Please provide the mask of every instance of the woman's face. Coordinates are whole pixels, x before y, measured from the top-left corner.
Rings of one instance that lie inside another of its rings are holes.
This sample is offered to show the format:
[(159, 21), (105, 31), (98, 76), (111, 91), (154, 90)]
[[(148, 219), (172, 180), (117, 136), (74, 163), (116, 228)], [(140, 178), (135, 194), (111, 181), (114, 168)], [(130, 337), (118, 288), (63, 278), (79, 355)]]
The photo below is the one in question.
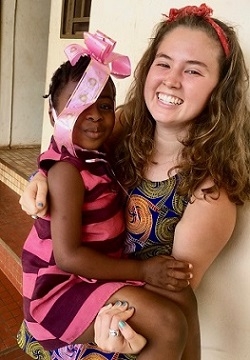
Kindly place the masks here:
[(209, 98), (219, 79), (219, 59), (222, 51), (218, 43), (209, 37), (204, 31), (191, 29), (183, 26), (181, 26), (168, 33), (160, 44), (154, 60), (149, 70), (146, 80), (144, 90), (144, 95), (147, 107), (157, 124), (168, 128), (181, 130), (187, 128), (188, 124), (200, 114), (206, 105)]

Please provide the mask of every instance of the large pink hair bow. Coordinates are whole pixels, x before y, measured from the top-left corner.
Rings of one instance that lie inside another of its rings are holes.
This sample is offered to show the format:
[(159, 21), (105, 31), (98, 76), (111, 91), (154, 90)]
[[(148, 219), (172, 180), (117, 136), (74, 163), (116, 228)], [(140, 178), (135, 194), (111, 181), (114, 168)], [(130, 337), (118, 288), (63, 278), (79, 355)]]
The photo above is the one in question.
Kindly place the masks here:
[(77, 44), (66, 47), (65, 52), (72, 66), (74, 66), (81, 56), (88, 55), (92, 58), (103, 64), (110, 64), (110, 73), (118, 78), (123, 78), (131, 75), (131, 68), (129, 59), (127, 56), (112, 52), (117, 42), (112, 39), (108, 37), (100, 31), (96, 31), (95, 35), (84, 31), (84, 37), (86, 48), (82, 47), (83, 46)]
[(62, 112), (58, 116), (52, 107), (52, 111), (55, 122), (54, 129), (54, 137), (59, 149), (64, 145), (71, 154), (75, 155), (74, 145), (72, 141), (72, 130), (79, 115), (96, 101), (101, 93), (111, 73), (117, 78), (123, 78), (128, 77), (131, 73), (130, 59), (126, 56), (113, 52), (116, 42), (99, 31), (94, 34), (84, 32), (85, 47), (77, 44), (71, 44), (65, 48), (65, 53), (73, 67), (81, 56), (90, 56), (91, 60)]

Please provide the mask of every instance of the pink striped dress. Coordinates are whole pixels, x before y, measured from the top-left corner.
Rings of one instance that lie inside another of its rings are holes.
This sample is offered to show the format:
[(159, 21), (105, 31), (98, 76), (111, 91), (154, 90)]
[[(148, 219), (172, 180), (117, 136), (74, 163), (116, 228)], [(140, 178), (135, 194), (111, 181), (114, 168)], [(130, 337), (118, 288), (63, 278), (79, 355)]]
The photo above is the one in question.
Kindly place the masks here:
[[(55, 349), (74, 342), (92, 322), (100, 309), (114, 292), (122, 287), (132, 283), (99, 281), (92, 279), (88, 279), (65, 272), (59, 269), (54, 261), (50, 228), (50, 218), (48, 217), (36, 220), (25, 242), (22, 255), (23, 277), (23, 292), (24, 314), (26, 323), (30, 332), (45, 349)], [(102, 153), (96, 151), (78, 150), (77, 157), (73, 157), (65, 150), (60, 154), (53, 139), (49, 149), (39, 157), (40, 167), (46, 172), (55, 161), (66, 161), (75, 165), (81, 173), (86, 189), (85, 199), (82, 209), (82, 241), (87, 245), (101, 252), (114, 257), (121, 257), (125, 231), (122, 194), (119, 186), (111, 174), (111, 170)]]

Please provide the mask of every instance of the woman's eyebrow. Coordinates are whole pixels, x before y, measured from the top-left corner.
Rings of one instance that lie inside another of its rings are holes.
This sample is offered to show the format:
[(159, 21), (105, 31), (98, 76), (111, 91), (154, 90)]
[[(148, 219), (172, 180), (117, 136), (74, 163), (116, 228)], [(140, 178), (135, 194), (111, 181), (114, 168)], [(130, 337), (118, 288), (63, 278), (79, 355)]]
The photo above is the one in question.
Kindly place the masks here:
[[(185, 62), (188, 64), (192, 65), (196, 65), (201, 66), (205, 68), (209, 68), (208, 67), (204, 62), (197, 60), (186, 60)], [(161, 53), (157, 53), (159, 54), (156, 54), (155, 58), (163, 58), (167, 60), (173, 61), (173, 59), (169, 56), (167, 54)]]
[(156, 54), (155, 58), (159, 58), (162, 57), (168, 60), (173, 60), (171, 57), (163, 53), (159, 53), (157, 54)]
[(205, 68), (208, 68), (208, 66), (203, 62), (196, 60), (187, 60), (187, 62), (188, 64), (201, 66)]

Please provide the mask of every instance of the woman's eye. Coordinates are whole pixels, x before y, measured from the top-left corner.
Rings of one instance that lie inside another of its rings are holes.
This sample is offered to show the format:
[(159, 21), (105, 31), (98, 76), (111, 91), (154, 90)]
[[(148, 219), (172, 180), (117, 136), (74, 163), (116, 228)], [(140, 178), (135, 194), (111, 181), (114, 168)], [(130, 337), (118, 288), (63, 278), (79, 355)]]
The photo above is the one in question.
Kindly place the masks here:
[(187, 73), (191, 75), (202, 75), (196, 70), (186, 70), (186, 74)]
[(160, 67), (169, 68), (170, 68), (169, 64), (163, 63), (157, 63), (156, 65)]

